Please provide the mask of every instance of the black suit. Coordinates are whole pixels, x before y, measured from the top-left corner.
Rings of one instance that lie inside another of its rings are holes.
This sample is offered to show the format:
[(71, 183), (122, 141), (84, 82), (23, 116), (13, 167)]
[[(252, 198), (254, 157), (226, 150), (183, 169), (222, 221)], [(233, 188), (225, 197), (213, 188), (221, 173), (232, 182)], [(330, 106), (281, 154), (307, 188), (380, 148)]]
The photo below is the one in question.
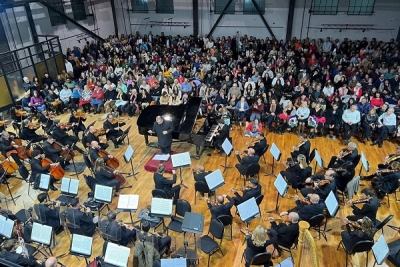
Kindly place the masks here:
[[(34, 188), (38, 188), (38, 187), (40, 180), (40, 174), (49, 174), (50, 165), (43, 167), (42, 168), (41, 159), (32, 158), (30, 162), (31, 166), (31, 171), (30, 182), (34, 182)], [(50, 175), (50, 185), (51, 187), (54, 183), (54, 177)]]
[(73, 226), (71, 227), (77, 226), (82, 232), (85, 236), (87, 236), (92, 237), (95, 232), (96, 228), (96, 226), (93, 222), (93, 218), (90, 214), (86, 214), (77, 209), (72, 208), (68, 208), (66, 211), (66, 217), (69, 223), (71, 223), (74, 225), (68, 225), (69, 227)]
[[(152, 132), (156, 134), (158, 139), (158, 144), (161, 149), (161, 152), (167, 154), (171, 152), (172, 136), (172, 132), (174, 129), (172, 123), (169, 121), (163, 120), (163, 121), (160, 125), (158, 122), (154, 122), (152, 130)], [(163, 134), (163, 131), (167, 131), (167, 134)]]
[(264, 138), (262, 139), (253, 146), (248, 147), (251, 148), (253, 148), (255, 151), (255, 155), (257, 155), (261, 157), (262, 155), (263, 150), (264, 150), (267, 145), (267, 141), (266, 138)]
[(89, 132), (86, 137), (86, 140), (89, 145), (90, 145), (92, 141), (97, 141), (101, 148), (105, 150), (106, 149), (107, 149), (109, 145), (106, 143), (100, 143), (100, 141), (98, 137), (93, 134), (94, 133)]
[(278, 226), (274, 220), (272, 223), (271, 221), (271, 228), (277, 231), (278, 235), (278, 244), (284, 246), (282, 247), (290, 248), (294, 243), (298, 244), (297, 243), (299, 232), (299, 227), (298, 223), (293, 223), (286, 225), (288, 224), (281, 223)]
[(353, 204), (352, 206), (353, 212), (354, 215), (348, 216), (346, 218), (352, 221), (356, 221), (363, 218), (365, 215), (373, 221), (371, 222), (375, 222), (378, 209), (380, 205), (380, 203), (377, 197), (376, 196), (372, 196), (372, 197), (368, 202), (363, 205), (361, 209), (357, 206)]
[[(306, 198), (308, 194), (318, 194), (321, 200), (325, 200), (328, 196), (331, 191), (332, 191), (337, 199), (338, 199), (337, 195), (336, 184), (335, 180), (331, 180), (330, 183), (317, 188), (318, 189), (308, 188), (303, 188), (300, 190), (302, 195)], [(310, 177), (313, 180), (320, 180), (320, 181), (324, 180), (324, 175), (322, 174), (316, 174)]]
[(211, 213), (211, 220), (216, 219), (220, 216), (223, 215), (227, 215), (232, 216), (230, 211), (232, 207), (234, 204), (234, 199), (229, 196), (226, 196), (226, 197), (229, 201), (229, 203), (227, 203), (220, 205), (213, 206), (211, 203), (207, 203)]
[[(93, 149), (91, 146), (89, 149), (89, 157), (92, 163), (93, 164), (94, 164), (96, 160), (100, 157), (99, 155), (99, 151), (97, 149)], [(108, 155), (107, 155), (103, 157), (103, 158), (105, 162), (108, 158)]]
[(327, 109), (325, 113), (326, 122), (324, 125), (325, 128), (327, 133), (329, 133), (329, 127), (330, 125), (334, 125), (335, 126), (331, 129), (334, 131), (334, 135), (337, 136), (342, 123), (342, 112), (338, 107), (335, 112), (333, 109)]
[(239, 171), (242, 175), (243, 174), (246, 172), (247, 167), (251, 164), (258, 164), (259, 160), (260, 157), (258, 155), (250, 156), (246, 156), (242, 158), (241, 158), (239, 154), (236, 155), (236, 156), (239, 162), (239, 163), (234, 166), (239, 170)]
[(178, 200), (179, 199), (180, 187), (179, 185), (173, 186), (176, 182), (177, 177), (176, 174), (173, 174), (173, 179), (171, 180), (165, 178), (162, 174), (158, 173), (154, 173), (153, 179), (155, 184), (155, 189), (159, 189), (165, 192), (169, 198), (170, 198), (174, 197), (174, 201)]
[(120, 180), (117, 179), (113, 179), (114, 175), (112, 172), (109, 172), (103, 168), (101, 168), (95, 175), (96, 183), (112, 187), (115, 186), (116, 193), (117, 192), (119, 192), (121, 183)]
[(291, 152), (291, 158), (295, 161), (297, 161), (297, 156), (301, 154), (305, 156), (308, 162), (308, 159), (310, 154), (311, 144), (309, 140), (306, 140), (304, 144), (300, 146), (299, 150)]
[(59, 142), (64, 145), (69, 145), (70, 148), (79, 151), (80, 153), (84, 153), (83, 150), (76, 146), (76, 144), (79, 140), (79, 138), (75, 136), (71, 136), (66, 133), (66, 131), (57, 126), (56, 125), (53, 129), (53, 133), (52, 134), (55, 139)]
[(207, 183), (206, 182), (206, 181), (205, 177), (211, 173), (212, 172), (194, 172), (193, 175), (194, 175), (194, 179), (196, 182), (199, 181)]
[(298, 199), (296, 202), (296, 204), (297, 206), (289, 211), (290, 212), (292, 211), (297, 212), (300, 218), (300, 220), (309, 221), (312, 217), (317, 215), (322, 214), (323, 211), (325, 207), (323, 202), (315, 204), (311, 204), (309, 205), (301, 203)]
[(24, 140), (30, 141), (33, 143), (41, 142), (42, 141), (46, 140), (46, 137), (41, 136), (36, 133), (36, 129), (31, 129), (27, 127), (23, 127), (20, 134), (20, 138)]
[(86, 129), (85, 124), (84, 126), (83, 121), (86, 121), (86, 117), (85, 119), (77, 118), (76, 117), (72, 115), (69, 120), (70, 123), (78, 123), (78, 125), (75, 125), (71, 127), (73, 132), (77, 138), (80, 131), (84, 132)]
[(118, 126), (121, 127), (125, 125), (125, 123), (112, 123), (107, 120), (103, 123), (103, 127), (106, 131), (109, 130), (106, 134), (107, 139), (112, 141), (114, 144), (114, 146), (117, 146), (124, 140), (120, 139), (119, 140), (119, 141), (116, 140), (117, 138), (122, 136), (123, 135), (123, 131), (121, 129), (117, 130), (114, 129), (118, 127)]
[(10, 262), (17, 264), (21, 266), (30, 266), (39, 267), (43, 266), (42, 264), (38, 264), (35, 259), (32, 258), (28, 259), (23, 256), (22, 255), (15, 252), (12, 252), (4, 251), (0, 253), (0, 258), (1, 258)]
[(119, 225), (117, 221), (113, 220), (104, 220), (99, 223), (99, 227), (102, 234), (104, 235), (103, 238), (112, 242), (117, 242), (121, 245), (123, 246), (127, 246), (130, 242), (136, 238), (136, 231), (134, 230), (130, 230), (128, 229), (124, 226)]
[[(15, 149), (11, 144), (12, 141), (10, 137), (8, 140), (7, 140), (2, 137), (0, 139), (0, 151), (6, 158), (6, 154), (7, 152)], [(19, 165), (22, 165), (22, 163), (18, 157), (18, 154), (16, 153), (12, 153), (11, 156), (15, 162), (16, 163)]]
[(224, 124), (224, 125), (220, 131), (218, 136), (216, 136), (214, 141), (213, 144), (215, 148), (220, 149), (221, 149), (222, 145), (226, 138), (229, 138), (230, 131), (230, 127), (228, 125)]
[[(349, 162), (353, 162), (356, 158), (358, 155), (358, 151), (359, 150), (355, 149), (353, 151), (340, 159), (339, 159), (335, 156), (332, 157), (328, 165), (328, 168), (340, 168), (344, 163)], [(347, 153), (347, 148), (346, 148), (341, 151), (345, 151), (342, 153)]]
[(65, 163), (63, 158), (59, 156), (59, 155), (62, 150), (61, 148), (53, 148), (53, 145), (49, 143), (47, 142), (49, 141), (45, 141), (43, 144), (43, 150), (45, 154), (46, 158), (47, 158), (51, 159), (54, 163), (59, 162), (62, 168), (66, 167), (65, 166)]
[(233, 197), (234, 201), (234, 205), (236, 206), (244, 202), (253, 197), (256, 198), (261, 195), (261, 190), (262, 188), (260, 184), (258, 184), (256, 188), (252, 188), (248, 190), (244, 190), (242, 196), (239, 195), (238, 192), (235, 192), (235, 197)]
[(47, 205), (41, 204), (34, 204), (33, 208), (38, 217), (38, 218), (41, 222), (40, 223), (50, 226), (54, 229), (60, 226), (60, 221), (59, 212), (60, 208), (58, 207), (57, 207), (53, 209), (49, 208)]

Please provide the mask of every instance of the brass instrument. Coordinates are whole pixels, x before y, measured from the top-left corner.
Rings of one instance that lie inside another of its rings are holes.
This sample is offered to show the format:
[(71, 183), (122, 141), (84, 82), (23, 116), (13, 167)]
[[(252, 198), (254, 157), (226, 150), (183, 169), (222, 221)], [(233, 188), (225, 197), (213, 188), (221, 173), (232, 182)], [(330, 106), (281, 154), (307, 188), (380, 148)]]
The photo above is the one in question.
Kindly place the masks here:
[(394, 161), (396, 161), (400, 160), (400, 155), (394, 154), (396, 155), (394, 155), (390, 157), (388, 156), (386, 160), (385, 159), (385, 164), (387, 165)]
[(306, 141), (302, 141), (298, 143), (293, 147), (293, 148), (291, 152), (297, 151), (301, 148), (300, 147), (306, 143)]

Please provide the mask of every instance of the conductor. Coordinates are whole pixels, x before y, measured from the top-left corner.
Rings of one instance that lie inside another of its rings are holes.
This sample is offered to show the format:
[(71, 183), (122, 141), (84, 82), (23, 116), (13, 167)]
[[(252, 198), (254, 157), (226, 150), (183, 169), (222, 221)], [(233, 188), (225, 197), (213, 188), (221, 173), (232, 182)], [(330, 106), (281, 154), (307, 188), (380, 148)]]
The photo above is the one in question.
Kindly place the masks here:
[(161, 116), (157, 116), (156, 118), (156, 122), (154, 122), (153, 129), (147, 132), (151, 134), (155, 133), (157, 135), (158, 139), (158, 144), (161, 149), (161, 153), (165, 154), (169, 154), (171, 152), (172, 136), (173, 126), (171, 122), (169, 121), (164, 120)]

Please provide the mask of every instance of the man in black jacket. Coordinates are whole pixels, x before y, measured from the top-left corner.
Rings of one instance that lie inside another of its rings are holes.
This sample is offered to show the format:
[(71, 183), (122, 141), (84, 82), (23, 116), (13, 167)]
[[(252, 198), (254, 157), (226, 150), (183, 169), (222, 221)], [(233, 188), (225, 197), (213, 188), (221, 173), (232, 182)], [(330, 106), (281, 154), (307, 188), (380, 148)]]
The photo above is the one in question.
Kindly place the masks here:
[(360, 199), (366, 201), (364, 205), (363, 205), (361, 209), (359, 207), (355, 205), (354, 201), (350, 200), (348, 204), (352, 207), (354, 215), (347, 216), (347, 219), (351, 221), (355, 222), (360, 219), (361, 219), (365, 216), (371, 219), (372, 222), (375, 222), (378, 209), (380, 207), (380, 203), (378, 199), (373, 193), (373, 191), (369, 188), (364, 188), (361, 192), (362, 194)]
[(260, 158), (262, 155), (262, 153), (267, 145), (267, 141), (264, 135), (264, 133), (259, 133), (261, 134), (257, 135), (256, 139), (260, 141), (257, 142), (252, 146), (251, 147), (249, 143), (247, 143), (248, 149), (250, 148), (254, 149), (255, 155), (258, 155)]
[(86, 140), (88, 144), (91, 144), (92, 141), (97, 141), (102, 150), (104, 150), (108, 148), (110, 146), (106, 143), (101, 143), (99, 137), (95, 135), (96, 130), (97, 130), (94, 126), (90, 126), (89, 129), (89, 131), (86, 137)]
[(230, 190), (235, 193), (235, 197), (233, 197), (234, 203), (235, 207), (236, 206), (244, 202), (253, 197), (256, 198), (262, 194), (261, 191), (262, 187), (261, 186), (256, 178), (250, 178), (248, 185), (243, 191), (243, 195), (241, 197), (235, 189)]
[(9, 239), (5, 241), (4, 240), (3, 247), (6, 250), (0, 253), (0, 258), (19, 265), (21, 266), (38, 267), (42, 267), (42, 261), (38, 260), (34, 258), (26, 258), (22, 255), (18, 253), (15, 252), (17, 248), (19, 245), (17, 239)]
[(153, 178), (155, 185), (155, 189), (159, 189), (165, 192), (169, 198), (173, 198), (173, 203), (176, 204), (176, 202), (179, 198), (180, 190), (180, 185), (173, 186), (176, 182), (177, 177), (176, 174), (175, 170), (171, 171), (173, 172), (173, 179), (171, 180), (166, 179), (163, 175), (163, 174), (165, 170), (165, 166), (163, 165), (161, 163), (154, 174)]
[(40, 204), (34, 204), (33, 209), (41, 223), (52, 227), (54, 229), (53, 230), (60, 226), (60, 220), (59, 213), (61, 202), (56, 200), (54, 209), (49, 208), (49, 205), (43, 203), (47, 198), (47, 194), (45, 193), (41, 193), (36, 197)]
[(52, 135), (56, 140), (64, 145), (69, 145), (69, 147), (73, 149), (78, 151), (79, 153), (84, 154), (85, 152), (80, 148), (76, 146), (76, 144), (79, 140), (79, 138), (75, 136), (71, 136), (66, 133), (66, 129), (62, 129), (61, 126), (60, 121), (58, 120), (54, 120), (55, 127), (54, 125)]
[(325, 130), (328, 134), (326, 136), (327, 139), (329, 139), (331, 135), (330, 133), (333, 131), (332, 139), (335, 140), (342, 123), (342, 112), (338, 107), (338, 105), (339, 104), (335, 103), (332, 105), (332, 109), (327, 109), (325, 113), (326, 123), (324, 124)]
[(117, 149), (127, 135), (120, 127), (124, 126), (125, 124), (124, 122), (120, 123), (113, 123), (114, 118), (112, 114), (108, 114), (107, 116), (107, 120), (103, 123), (103, 127), (105, 130), (107, 139), (112, 141), (114, 145), (115, 149), (116, 147)]
[[(333, 192), (337, 199), (337, 195), (335, 179), (337, 175), (335, 171), (331, 169), (325, 171), (325, 174), (316, 174), (306, 179), (305, 183), (308, 184), (313, 184), (313, 188), (303, 188), (300, 190), (301, 194), (305, 197), (308, 197), (309, 194), (318, 194), (321, 200), (325, 201), (331, 191)], [(320, 182), (316, 182), (314, 181), (322, 181)]]
[(16, 150), (15, 149), (19, 147), (17, 144), (13, 144), (12, 142), (14, 141), (10, 138), (10, 134), (6, 131), (4, 131), (1, 133), (0, 144), (0, 152), (4, 155), (2, 156), (6, 156), (6, 153), (13, 150), (15, 151), (15, 153), (11, 153), (11, 156), (15, 162), (16, 163), (19, 165), (22, 165), (22, 163), (19, 158)]
[(271, 224), (271, 229), (274, 229), (278, 234), (278, 244), (284, 247), (289, 248), (295, 243), (297, 243), (297, 241), (299, 233), (299, 227), (298, 223), (299, 219), (299, 215), (295, 212), (290, 212), (288, 215), (289, 224), (281, 223), (278, 226), (272, 217), (268, 217)]
[(60, 152), (66, 149), (65, 147), (61, 148), (54, 148), (53, 145), (55, 141), (56, 141), (54, 137), (50, 135), (48, 135), (47, 139), (43, 144), (43, 150), (45, 154), (46, 158), (52, 159), (51, 160), (55, 163), (60, 163), (61, 167), (64, 168), (65, 168), (65, 159), (60, 156)]
[(126, 246), (130, 243), (136, 239), (136, 229), (132, 226), (127, 226), (121, 222), (118, 222), (116, 219), (117, 212), (110, 210), (107, 214), (107, 219), (103, 220), (99, 223), (99, 227), (102, 236), (106, 241), (117, 242), (119, 245)]
[(230, 129), (229, 125), (225, 124), (224, 120), (220, 119), (219, 121), (218, 119), (219, 129), (219, 133), (216, 134), (213, 144), (215, 149), (219, 149), (220, 150), (222, 149), (222, 145), (226, 138), (230, 139), (229, 138), (230, 136)]
[(312, 217), (317, 215), (322, 214), (323, 210), (324, 210), (325, 206), (323, 202), (320, 202), (320, 197), (316, 194), (311, 194), (308, 200), (307, 198), (308, 203), (306, 202), (300, 201), (298, 196), (296, 194), (295, 197), (296, 203), (296, 207), (287, 211), (281, 212), (280, 215), (281, 217), (290, 213), (291, 212), (296, 212), (299, 216), (300, 220), (309, 221)]
[[(209, 199), (208, 199), (207, 203), (209, 210), (210, 208), (211, 216), (211, 220), (216, 219), (220, 216), (223, 215), (233, 216), (231, 214), (231, 209), (234, 204), (234, 199), (229, 196), (225, 195), (218, 195), (216, 199), (216, 205), (212, 205)], [(224, 203), (225, 198), (226, 198), (230, 201), (228, 203)]]
[(158, 144), (161, 149), (161, 153), (168, 154), (171, 152), (172, 137), (172, 133), (174, 129), (172, 123), (169, 121), (164, 120), (161, 116), (157, 116), (156, 118), (156, 122), (154, 122), (152, 130), (147, 131), (151, 134), (155, 133), (157, 136), (158, 140)]
[[(291, 153), (291, 160), (293, 161), (297, 161), (297, 156), (301, 154), (306, 156), (307, 162), (310, 154), (311, 144), (308, 138), (307, 134), (302, 133), (302, 134), (299, 135), (299, 143), (295, 145)], [(288, 161), (290, 160), (289, 158)]]
[[(38, 188), (38, 186), (40, 182), (40, 175), (43, 174), (49, 174), (49, 170), (51, 166), (55, 166), (59, 163), (53, 163), (44, 167), (43, 167), (41, 163), (44, 156), (39, 150), (33, 150), (31, 153), (31, 161), (30, 159), (31, 171), (30, 182), (34, 182), (34, 188)], [(54, 178), (51, 174), (50, 177), (50, 184), (49, 188), (54, 191), (59, 190), (54, 186), (54, 182), (55, 182)]]
[(354, 142), (349, 142), (346, 148), (342, 149), (339, 154), (338, 157), (336, 156), (331, 157), (331, 159), (328, 165), (328, 168), (338, 168), (342, 167), (344, 163), (349, 162), (353, 162), (356, 158), (358, 155), (358, 151)]
[(66, 210), (66, 214), (67, 222), (68, 227), (76, 228), (80, 229), (83, 235), (91, 237), (95, 234), (96, 226), (94, 222), (90, 208), (86, 207), (84, 212), (80, 211), (81, 206), (78, 198), (73, 198), (70, 203), (70, 207)]
[(245, 174), (246, 170), (249, 165), (258, 163), (260, 157), (257, 155), (255, 155), (255, 152), (253, 148), (249, 148), (246, 156), (242, 158), (240, 157), (239, 152), (240, 151), (236, 151), (236, 156), (238, 160), (239, 163), (234, 166), (239, 170), (239, 171), (241, 174)]
[[(94, 164), (99, 157), (99, 151), (102, 150), (101, 147), (97, 141), (92, 141), (90, 144), (89, 152), (89, 156), (92, 163)], [(104, 161), (105, 161), (109, 158), (113, 158), (113, 156), (109, 154), (103, 157)]]
[[(207, 182), (206, 181), (205, 177), (211, 173), (211, 171), (207, 171), (206, 173), (204, 166), (200, 166), (196, 169), (193, 169), (193, 174), (195, 182), (204, 182), (208, 186)], [(214, 195), (214, 193), (213, 192), (208, 195), (210, 196)], [(204, 196), (204, 193), (201, 193), (202, 196)]]
[(37, 128), (32, 128), (32, 129), (28, 127), (29, 121), (30, 120), (24, 120), (23, 126), (20, 133), (20, 138), (29, 142), (34, 143), (40, 142), (46, 140), (46, 137), (39, 135), (36, 132)]

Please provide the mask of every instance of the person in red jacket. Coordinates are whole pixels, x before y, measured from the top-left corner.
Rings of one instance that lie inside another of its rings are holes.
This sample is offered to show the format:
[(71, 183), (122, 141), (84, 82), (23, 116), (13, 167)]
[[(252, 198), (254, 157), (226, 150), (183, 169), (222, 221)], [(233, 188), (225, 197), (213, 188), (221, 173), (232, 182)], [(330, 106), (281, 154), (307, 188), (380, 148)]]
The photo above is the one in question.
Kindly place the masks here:
[(262, 125), (262, 123), (257, 120), (259, 119), (255, 119), (255, 120), (249, 123), (246, 127), (245, 132), (244, 130), (245, 136), (250, 137), (256, 137), (261, 133), (263, 132)]

